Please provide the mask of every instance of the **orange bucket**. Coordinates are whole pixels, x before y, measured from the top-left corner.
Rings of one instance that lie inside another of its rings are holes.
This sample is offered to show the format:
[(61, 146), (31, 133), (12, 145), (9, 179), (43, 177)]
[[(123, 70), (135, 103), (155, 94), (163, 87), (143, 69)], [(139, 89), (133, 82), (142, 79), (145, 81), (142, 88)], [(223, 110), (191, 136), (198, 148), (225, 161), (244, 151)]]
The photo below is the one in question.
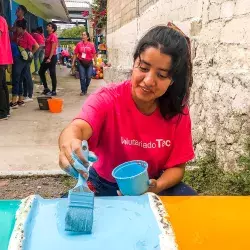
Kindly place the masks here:
[(62, 111), (63, 105), (63, 99), (57, 98), (51, 98), (53, 99), (48, 99), (48, 103), (50, 112), (55, 113), (60, 113)]

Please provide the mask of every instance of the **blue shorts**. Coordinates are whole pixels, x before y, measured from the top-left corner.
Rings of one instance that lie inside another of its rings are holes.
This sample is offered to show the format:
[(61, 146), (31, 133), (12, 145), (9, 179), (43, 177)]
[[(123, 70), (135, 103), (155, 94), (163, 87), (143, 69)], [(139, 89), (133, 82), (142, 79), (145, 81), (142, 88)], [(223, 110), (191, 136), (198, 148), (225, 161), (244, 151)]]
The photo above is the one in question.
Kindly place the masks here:
[[(94, 168), (90, 168), (89, 174), (88, 185), (91, 190), (95, 193), (95, 196), (117, 196), (117, 190), (119, 190), (118, 185), (115, 183), (110, 182), (100, 177)], [(189, 186), (182, 182), (180, 182), (180, 183), (168, 189), (164, 190), (160, 193), (157, 195), (162, 196), (192, 196), (197, 195), (197, 192), (194, 190)], [(62, 198), (67, 197), (67, 194), (66, 194), (62, 196), (64, 197)]]

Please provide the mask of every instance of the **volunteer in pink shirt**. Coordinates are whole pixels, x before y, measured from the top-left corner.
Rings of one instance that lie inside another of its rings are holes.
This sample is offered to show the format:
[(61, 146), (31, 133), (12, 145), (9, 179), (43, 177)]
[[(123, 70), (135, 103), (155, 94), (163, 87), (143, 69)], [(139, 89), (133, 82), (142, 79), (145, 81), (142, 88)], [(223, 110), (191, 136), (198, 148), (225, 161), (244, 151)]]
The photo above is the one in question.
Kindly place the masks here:
[(67, 63), (70, 56), (70, 53), (66, 50), (61, 50), (61, 61), (62, 65), (65, 65), (64, 61), (66, 60)]
[[(30, 64), (32, 59), (28, 58), (28, 53), (33, 54), (38, 50), (39, 46), (31, 35), (26, 31), (27, 25), (27, 21), (25, 19), (16, 21), (17, 40), (17, 44), (19, 47), (22, 55), (19, 59), (19, 57), (14, 58), (14, 62), (12, 76), (12, 101), (10, 105), (13, 109), (17, 109), (20, 106), (24, 106), (24, 96), (27, 100), (27, 98), (32, 99), (33, 91), (33, 82), (31, 77), (30, 68)], [(24, 82), (25, 86), (22, 86)]]
[[(44, 95), (55, 96), (57, 95), (56, 90), (57, 85), (56, 70), (57, 58), (56, 51), (58, 43), (58, 39), (56, 33), (57, 27), (57, 25), (51, 22), (47, 24), (47, 26), (48, 36), (45, 41), (45, 57), (41, 65), (39, 72), (40, 77), (44, 87), (43, 93)], [(52, 83), (52, 92), (48, 87), (47, 81), (45, 75), (45, 74), (48, 69), (49, 69), (51, 79)]]
[(86, 94), (90, 83), (93, 72), (93, 59), (95, 58), (96, 52), (95, 47), (93, 43), (88, 40), (90, 40), (89, 33), (87, 32), (83, 32), (82, 35), (82, 41), (77, 44), (75, 50), (74, 49), (74, 54), (72, 62), (72, 66), (75, 67), (75, 61), (78, 60), (78, 65), (80, 77), (81, 91), (80, 95), (82, 96)]
[(108, 85), (90, 96), (84, 103), (81, 111), (70, 124), (63, 131), (59, 139), (60, 154), (59, 159), (61, 168), (70, 173), (74, 173), (73, 162), (71, 155), (73, 151), (83, 163), (87, 163), (81, 152), (81, 140), (87, 140), (90, 148), (97, 156), (98, 160), (90, 169), (88, 184), (97, 196), (117, 195), (118, 187), (112, 175), (112, 170), (121, 163), (133, 160), (144, 160), (149, 164), (148, 171), (150, 179), (150, 186), (148, 191), (161, 195), (193, 195), (197, 194), (192, 188), (181, 182), (184, 175), (186, 163), (194, 158), (194, 152), (192, 144), (191, 123), (188, 106), (188, 96), (192, 81), (192, 67), (190, 57), (190, 46), (189, 39), (175, 29), (165, 26), (157, 26), (149, 31), (139, 42), (134, 53), (134, 64), (131, 79), (121, 83)]
[(9, 100), (9, 94), (8, 89), (6, 84), (5, 73), (7, 66), (13, 63), (12, 54), (9, 36), (8, 26), (6, 21), (2, 16), (2, 10), (3, 12), (1, 1), (0, 3), (0, 56), (0, 107), (0, 121), (5, 120), (7, 120), (10, 113)]
[(38, 62), (39, 62), (41, 66), (41, 62), (42, 63), (44, 59), (44, 55), (45, 39), (43, 35), (43, 28), (41, 27), (39, 27), (31, 34), (38, 44), (39, 46), (39, 48), (34, 55), (34, 58), (35, 72), (32, 73), (38, 75), (39, 65), (38, 67)]

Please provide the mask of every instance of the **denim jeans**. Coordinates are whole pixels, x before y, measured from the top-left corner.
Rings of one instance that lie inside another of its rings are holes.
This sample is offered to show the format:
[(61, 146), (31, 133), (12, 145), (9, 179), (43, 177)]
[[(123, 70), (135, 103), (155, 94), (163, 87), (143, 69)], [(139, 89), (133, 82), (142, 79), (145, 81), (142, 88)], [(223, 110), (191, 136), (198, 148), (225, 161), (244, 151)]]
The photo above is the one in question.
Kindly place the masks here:
[(24, 81), (26, 95), (26, 97), (28, 93), (29, 97), (32, 97), (33, 91), (33, 84), (30, 71), (30, 63), (29, 63), (18, 57), (17, 56), (14, 60), (12, 76), (12, 83), (13, 87), (12, 88), (12, 95), (15, 96), (24, 96), (23, 83)]
[[(106, 180), (99, 176), (95, 169), (91, 166), (89, 173), (88, 185), (91, 190), (95, 193), (95, 196), (117, 196), (117, 190), (119, 190), (118, 186), (116, 183), (112, 183)], [(162, 196), (192, 196), (197, 195), (196, 191), (194, 190), (189, 186), (182, 182), (180, 182), (180, 183), (168, 189), (164, 190), (160, 193), (157, 195)], [(61, 197), (67, 197), (67, 194)]]
[(84, 67), (79, 61), (78, 63), (80, 78), (81, 90), (83, 93), (87, 93), (88, 88), (91, 81), (91, 79), (93, 72), (93, 64), (91, 63), (89, 67)]
[(40, 65), (41, 65), (44, 59), (44, 47), (41, 47), (35, 52), (34, 57), (34, 62), (35, 68), (35, 72), (38, 72), (39, 68), (38, 63), (39, 60)]
[(57, 82), (56, 73), (57, 56), (55, 55), (53, 55), (51, 59), (50, 63), (46, 63), (46, 62), (48, 58), (44, 58), (44, 59), (41, 65), (39, 72), (40, 77), (45, 89), (48, 89), (48, 86), (45, 74), (48, 69), (49, 69), (51, 79), (52, 83), (52, 91), (56, 91)]
[(23, 96), (26, 97), (32, 98), (33, 94), (34, 83), (33, 83), (30, 70), (30, 65), (29, 63), (29, 67), (27, 67), (24, 73), (22, 78), (23, 80)]
[(5, 66), (4, 68), (1, 64), (0, 67), (0, 119), (3, 118), (4, 118), (8, 115), (10, 110), (9, 105), (9, 95), (8, 88), (6, 83)]

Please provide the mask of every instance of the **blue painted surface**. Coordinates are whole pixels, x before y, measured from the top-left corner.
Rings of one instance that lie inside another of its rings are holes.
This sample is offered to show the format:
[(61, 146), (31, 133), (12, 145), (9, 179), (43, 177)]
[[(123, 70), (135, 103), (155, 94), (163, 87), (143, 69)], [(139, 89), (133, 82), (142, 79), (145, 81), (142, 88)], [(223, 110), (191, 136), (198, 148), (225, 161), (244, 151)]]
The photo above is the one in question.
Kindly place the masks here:
[(42, 18), (38, 17), (38, 26), (42, 26), (43, 27), (44, 26), (44, 22)]
[(115, 168), (112, 172), (113, 177), (115, 178), (119, 187), (119, 188), (123, 195), (132, 195), (130, 196), (140, 195), (144, 193), (148, 190), (149, 184), (149, 179), (147, 169), (148, 168), (148, 164), (144, 161), (130, 161), (122, 164)]
[(13, 25), (17, 17), (16, 16), (16, 11), (19, 5), (19, 4), (14, 1), (12, 1), (12, 5), (11, 16), (11, 25)]
[(57, 249), (64, 250), (74, 249), (95, 250), (99, 249), (118, 250), (159, 250), (159, 236), (160, 232), (159, 228), (149, 204), (148, 195), (143, 195), (136, 197), (127, 196), (121, 197), (97, 197), (95, 200), (94, 217), (94, 221), (92, 234), (88, 235), (79, 235), (65, 232), (65, 223), (64, 221), (67, 208), (68, 199), (60, 199), (48, 200), (38, 197), (36, 205), (32, 207), (29, 219), (25, 228), (25, 233), (24, 250), (53, 250)]
[(15, 215), (18, 208), (20, 204), (20, 201), (16, 200), (2, 200), (4, 201), (0, 201), (0, 249), (3, 250), (7, 250), (8, 248), (9, 240), (14, 226), (15, 220)]

